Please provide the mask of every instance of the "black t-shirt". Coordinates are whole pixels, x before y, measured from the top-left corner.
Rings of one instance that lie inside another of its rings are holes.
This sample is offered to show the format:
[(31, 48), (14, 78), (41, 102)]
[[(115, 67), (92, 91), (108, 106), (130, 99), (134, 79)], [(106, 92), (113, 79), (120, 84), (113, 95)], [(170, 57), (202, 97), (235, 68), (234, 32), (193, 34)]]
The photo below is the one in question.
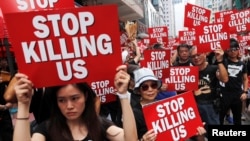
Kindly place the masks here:
[(180, 61), (175, 61), (173, 64), (173, 66), (193, 66), (191, 61), (190, 58), (187, 62), (183, 63), (179, 62)]
[(133, 107), (132, 107), (136, 123), (138, 138), (141, 139), (144, 134), (148, 131), (146, 123), (144, 116), (142, 107), (139, 101), (138, 103), (133, 105)]
[(199, 81), (198, 85), (199, 89), (201, 89), (202, 94), (197, 96), (195, 96), (196, 100), (198, 103), (207, 102), (212, 102), (212, 100), (214, 100), (216, 93), (216, 89), (218, 85), (218, 81), (219, 81), (216, 76), (216, 72), (218, 68), (218, 66), (214, 65), (208, 65), (204, 70), (200, 71), (199, 72)]
[(226, 83), (220, 83), (221, 88), (221, 92), (224, 93), (235, 93), (240, 94), (242, 93), (243, 77), (244, 74), (247, 73), (247, 67), (245, 63), (241, 61), (235, 62), (233, 62), (229, 60), (227, 60), (227, 63), (225, 65), (227, 69), (229, 77), (229, 81)]

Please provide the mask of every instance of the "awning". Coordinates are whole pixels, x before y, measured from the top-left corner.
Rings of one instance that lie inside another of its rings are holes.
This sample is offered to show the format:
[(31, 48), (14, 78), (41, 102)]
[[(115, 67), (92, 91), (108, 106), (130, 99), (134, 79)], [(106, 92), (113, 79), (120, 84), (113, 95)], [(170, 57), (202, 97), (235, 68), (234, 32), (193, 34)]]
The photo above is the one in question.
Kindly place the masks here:
[(102, 0), (102, 4), (117, 4), (118, 6), (119, 19), (124, 22), (126, 21), (130, 21), (139, 19), (143, 18), (143, 6), (136, 1), (138, 0)]

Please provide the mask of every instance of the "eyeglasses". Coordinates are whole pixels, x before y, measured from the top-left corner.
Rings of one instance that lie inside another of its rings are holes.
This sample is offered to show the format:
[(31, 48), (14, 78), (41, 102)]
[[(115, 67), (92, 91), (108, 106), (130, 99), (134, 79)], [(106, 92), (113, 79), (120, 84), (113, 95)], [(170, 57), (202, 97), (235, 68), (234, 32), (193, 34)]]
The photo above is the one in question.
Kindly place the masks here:
[(228, 49), (229, 52), (238, 51), (240, 49), (238, 48), (232, 48)]
[(193, 59), (197, 57), (200, 57), (202, 55), (200, 54), (197, 54), (189, 56)]
[(140, 88), (141, 88), (142, 91), (147, 91), (149, 88), (150, 87), (153, 89), (157, 89), (158, 87), (158, 83), (156, 82), (152, 82), (151, 85), (143, 84), (142, 84)]

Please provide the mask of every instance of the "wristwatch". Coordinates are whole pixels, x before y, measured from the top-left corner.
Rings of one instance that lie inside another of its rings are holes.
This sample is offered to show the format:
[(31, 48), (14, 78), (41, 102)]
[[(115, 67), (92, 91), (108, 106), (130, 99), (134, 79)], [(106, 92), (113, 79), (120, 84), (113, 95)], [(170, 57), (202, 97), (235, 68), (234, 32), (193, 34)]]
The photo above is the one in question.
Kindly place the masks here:
[(248, 94), (248, 91), (244, 91), (242, 92)]

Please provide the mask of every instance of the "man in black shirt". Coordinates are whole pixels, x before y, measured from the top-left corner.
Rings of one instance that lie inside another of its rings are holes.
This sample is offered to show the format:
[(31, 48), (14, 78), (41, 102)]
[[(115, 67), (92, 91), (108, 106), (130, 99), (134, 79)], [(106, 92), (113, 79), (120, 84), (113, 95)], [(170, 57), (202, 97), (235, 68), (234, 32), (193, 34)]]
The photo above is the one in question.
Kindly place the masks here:
[(193, 64), (198, 67), (199, 71), (199, 80), (198, 87), (199, 89), (194, 91), (195, 99), (197, 103), (197, 105), (202, 121), (206, 123), (205, 127), (208, 131), (207, 126), (210, 125), (219, 125), (219, 114), (217, 110), (218, 106), (217, 108), (214, 104), (215, 99), (216, 101), (216, 90), (218, 81), (225, 82), (229, 81), (228, 80), (228, 74), (225, 67), (222, 62), (223, 61), (223, 57), (224, 51), (221, 49), (216, 49), (214, 50), (216, 61), (217, 59), (218, 65), (210, 65), (207, 61), (206, 57), (206, 53), (197, 53), (197, 49), (198, 48), (194, 47), (191, 49), (191, 53), (190, 56)]
[(227, 69), (227, 70), (229, 77), (229, 81), (225, 83), (221, 82), (220, 87), (222, 95), (222, 101), (221, 99), (222, 105), (222, 109), (220, 113), (220, 124), (224, 124), (224, 119), (229, 109), (231, 109), (233, 116), (233, 123), (236, 125), (241, 125), (242, 102), (247, 99), (248, 88), (248, 84), (247, 69), (246, 64), (242, 61), (240, 61), (238, 57), (239, 55), (239, 45), (236, 39), (231, 38), (230, 41), (230, 47), (227, 51), (227, 55), (226, 60), (224, 63)]

